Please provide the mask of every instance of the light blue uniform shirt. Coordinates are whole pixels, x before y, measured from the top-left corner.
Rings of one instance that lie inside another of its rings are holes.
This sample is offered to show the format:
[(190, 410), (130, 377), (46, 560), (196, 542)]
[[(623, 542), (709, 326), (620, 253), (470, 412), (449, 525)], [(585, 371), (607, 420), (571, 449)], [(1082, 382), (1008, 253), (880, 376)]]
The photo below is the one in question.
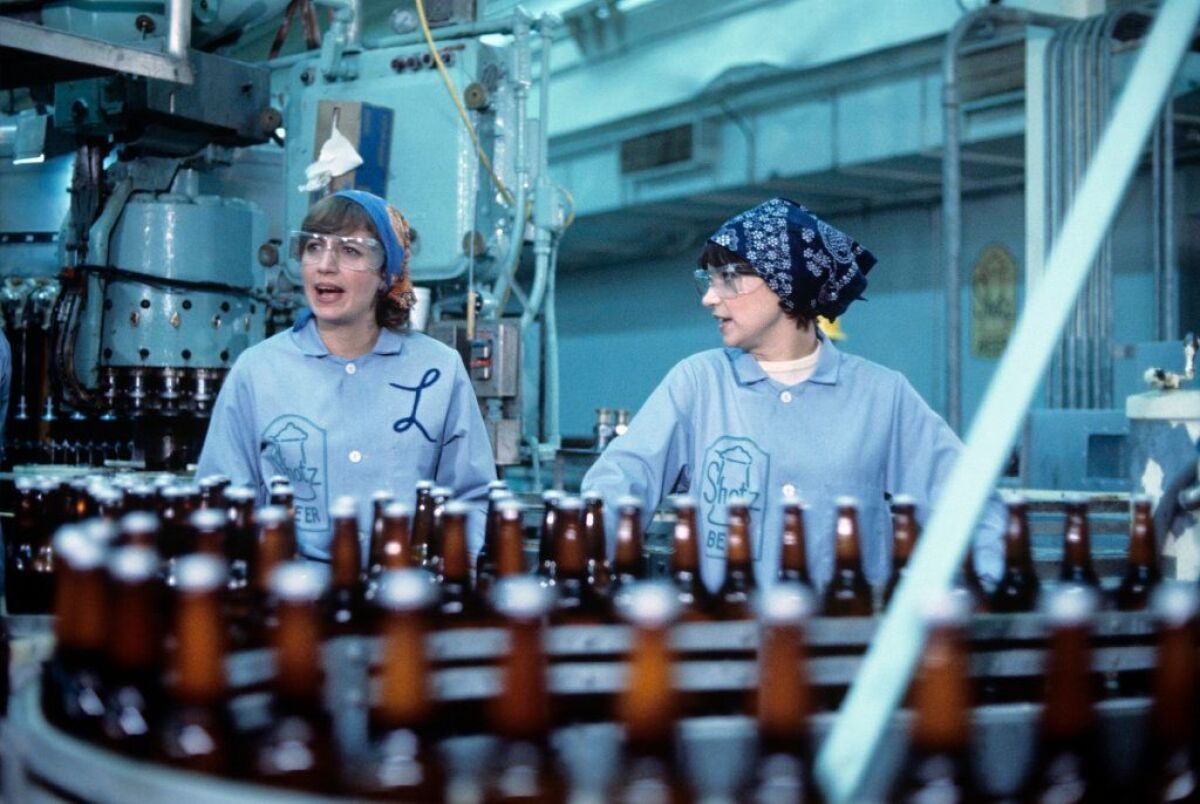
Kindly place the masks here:
[(473, 502), (468, 539), (473, 553), (480, 549), (488, 483), (496, 478), (490, 443), (473, 389), (460, 356), (453, 349), (420, 333), (382, 330), (373, 350), (351, 361), (331, 354), (321, 339), (312, 319), (298, 329), (282, 332), (246, 350), (237, 360), (218, 394), (196, 475), (227, 474), (234, 483), (257, 488), (260, 504), (268, 498), (267, 482), (273, 474), (288, 477), (295, 492), (297, 536), (303, 555), (327, 561), (331, 529), (329, 506), (338, 495), (353, 495), (359, 502), (360, 535), (366, 540), (371, 525), (370, 493), (382, 487), (412, 505), (416, 480), (427, 479), (452, 489), (457, 499)]
[[(822, 587), (833, 576), (835, 499), (844, 494), (858, 498), (864, 572), (872, 585), (885, 584), (891, 565), (891, 521), (886, 495), (909, 494), (916, 499), (919, 520), (924, 521), (962, 446), (948, 425), (926, 404), (900, 373), (838, 350), (823, 338), (817, 366), (808, 381), (788, 387), (770, 378), (748, 352), (731, 348), (706, 351), (682, 360), (668, 374), (632, 420), (627, 433), (613, 440), (585, 477), (582, 488), (601, 491), (610, 515), (620, 494), (634, 494), (647, 502), (644, 526), (666, 494), (686, 492), (696, 499), (703, 579), (710, 590), (718, 588), (724, 577), (727, 503), (737, 500), (750, 506), (752, 551), (758, 583), (771, 584), (780, 565), (781, 521), (780, 502), (785, 495), (796, 494), (809, 504), (806, 521), (808, 567), (815, 583)], [(975, 537), (975, 563), (980, 575), (997, 580), (1002, 570), (1003, 507), (993, 497)], [(616, 533), (610, 520), (608, 534)]]

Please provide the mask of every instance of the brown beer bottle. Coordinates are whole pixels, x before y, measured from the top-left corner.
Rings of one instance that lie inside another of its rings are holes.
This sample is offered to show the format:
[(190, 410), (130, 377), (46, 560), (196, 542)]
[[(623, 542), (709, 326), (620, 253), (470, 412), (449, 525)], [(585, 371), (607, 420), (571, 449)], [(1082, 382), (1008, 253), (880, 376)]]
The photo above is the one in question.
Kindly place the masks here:
[(225, 674), (226, 634), (221, 601), (227, 582), (227, 568), (223, 557), (205, 554), (192, 554), (181, 558), (177, 565), (173, 633), (174, 648), (169, 657), (172, 681), (168, 687), (166, 711), (158, 733), (158, 748), (162, 760), (189, 770), (211, 774), (229, 774), (233, 769), (232, 722), (228, 707), (229, 693)]
[(497, 541), (499, 537), (500, 519), (498, 506), (501, 502), (512, 498), (512, 493), (504, 486), (493, 487), (489, 483), (488, 502), (485, 523), (484, 543), (476, 558), (475, 587), (481, 597), (487, 597), (496, 579), (496, 557), (498, 549)]
[(412, 568), (416, 566), (416, 561), (411, 548), (409, 524), (410, 524), (410, 507), (404, 503), (392, 500), (385, 505), (381, 513), (381, 534), (379, 538), (379, 561), (377, 569), (373, 567), (368, 576), (365, 594), (366, 602), (372, 602), (378, 590), (379, 581), (383, 574), (391, 570)]
[(229, 588), (238, 594), (245, 589), (252, 571), (251, 567), (256, 551), (256, 524), (254, 520), (256, 501), (256, 492), (247, 486), (229, 486), (223, 492), (228, 518), (225, 544), (226, 558), (229, 564), (230, 576)]
[(437, 577), (442, 573), (443, 548), (443, 516), (446, 504), (453, 499), (453, 490), (447, 487), (436, 486), (430, 490), (432, 514), (432, 520), (427, 547), (426, 559), (423, 566)]
[(373, 492), (371, 496), (372, 514), (372, 521), (368, 546), (365, 580), (368, 584), (382, 572), (382, 559), (384, 527), (384, 509), (395, 498), (390, 491), (380, 489)]
[(424, 567), (429, 557), (429, 546), (432, 539), (432, 533), (434, 521), (433, 500), (432, 496), (433, 482), (429, 480), (418, 480), (415, 485), (415, 499), (412, 520), (411, 544), (414, 557), (418, 566)]
[(972, 611), (982, 613), (990, 612), (990, 602), (982, 581), (975, 568), (973, 546), (969, 543), (961, 567), (957, 583), (957, 588), (964, 593), (971, 604)]
[(739, 800), (758, 803), (809, 802), (819, 801), (821, 797), (812, 773), (813, 748), (809, 722), (813, 709), (803, 631), (816, 606), (811, 590), (794, 581), (781, 581), (764, 593), (760, 601), (762, 632), (759, 654), (759, 680), (756, 696), (758, 755), (753, 774), (747, 780)]
[(1063, 555), (1059, 580), (1065, 583), (1081, 584), (1099, 589), (1099, 581), (1092, 564), (1089, 527), (1086, 500), (1081, 497), (1072, 497), (1066, 501), (1066, 520), (1063, 539)]
[(502, 660), (500, 689), (491, 706), (492, 730), (501, 741), (485, 785), (485, 802), (566, 802), (567, 784), (549, 742), (551, 720), (542, 624), (552, 605), (553, 592), (528, 575), (498, 580), (493, 593), (493, 604), (504, 618), (509, 636), (509, 648)]
[(40, 516), (37, 510), (34, 481), (27, 477), (18, 477), (14, 483), (18, 496), (17, 508), (11, 534), (5, 540), (5, 590), (6, 610), (12, 614), (36, 613), (37, 606), (32, 597), (31, 580), (31, 567), (36, 550), (40, 525)]
[(1116, 594), (1117, 609), (1126, 611), (1145, 609), (1152, 591), (1161, 581), (1161, 573), (1158, 565), (1155, 528), (1149, 497), (1139, 496), (1132, 500), (1131, 526), (1126, 571)]
[(499, 520), (495, 566), (496, 583), (505, 578), (522, 575), (526, 572), (524, 549), (523, 522), (523, 508), (517, 500), (512, 498), (501, 501), (496, 507)]
[(361, 546), (358, 533), (357, 507), (355, 499), (349, 496), (341, 496), (336, 499), (330, 509), (330, 515), (333, 525), (330, 553), (331, 563), (330, 584), (324, 606), (332, 637), (360, 633), (365, 628), (361, 571)]
[(90, 493), (95, 505), (97, 516), (115, 521), (119, 519), (125, 512), (124, 499), (124, 491), (109, 485), (97, 485), (92, 487)]
[(470, 582), (470, 565), (466, 529), (470, 506), (462, 501), (448, 501), (442, 515), (442, 571), (437, 580), (440, 587), (440, 598), (437, 605), (438, 625), (442, 627), (469, 627), (478, 624), (484, 613), (482, 601), (476, 596)]
[(369, 713), (368, 728), (372, 744), (366, 765), (351, 776), (350, 786), (355, 792), (379, 799), (434, 803), (445, 800), (446, 774), (434, 743), (436, 725), (434, 704), (429, 688), (429, 663), (425, 646), (429, 613), (437, 598), (437, 588), (426, 571), (414, 569), (385, 570), (380, 577), (375, 603), (379, 610), (380, 630), (383, 658), (379, 680), (379, 698)]
[(912, 684), (911, 694), (915, 717), (909, 742), (907, 761), (896, 782), (889, 800), (899, 802), (926, 802), (932, 797), (939, 801), (954, 802), (983, 801), (982, 796), (976, 785), (970, 762), (970, 682), (965, 632), (968, 615), (968, 599), (962, 594), (947, 590), (935, 594), (927, 603), (924, 613), (927, 635), (926, 644)]
[(781, 538), (780, 568), (777, 577), (778, 581), (798, 583), (810, 589), (813, 587), (808, 567), (805, 522), (805, 504), (797, 497), (785, 497), (781, 504), (781, 517), (782, 521)]
[(1018, 498), (1010, 501), (1007, 506), (1008, 512), (1004, 542), (1005, 564), (1002, 576), (992, 596), (992, 610), (998, 612), (1028, 612), (1034, 610), (1040, 590), (1040, 582), (1034, 568), (1031, 551), (1027, 509), (1024, 499)]
[(158, 517), (152, 513), (139, 509), (123, 516), (118, 525), (118, 544), (122, 546), (135, 546), (156, 549), (160, 530)]
[(607, 544), (602, 495), (597, 491), (591, 490), (584, 492), (583, 532), (588, 554), (588, 575), (589, 583), (600, 596), (608, 595), (611, 583), (611, 569), (607, 555)]
[(835, 530), (835, 563), (833, 575), (825, 591), (824, 600), (824, 613), (828, 616), (871, 616), (873, 612), (872, 591), (862, 571), (860, 541), (857, 515), (858, 501), (850, 497), (840, 497), (836, 500), (837, 516)]
[(711, 597), (701, 578), (696, 517), (696, 504), (694, 498), (679, 495), (673, 499), (676, 517), (673, 533), (670, 578), (676, 588), (681, 606), (681, 619), (687, 621), (705, 620), (710, 618), (712, 609)]
[(646, 576), (645, 560), (643, 555), (644, 543), (641, 520), (642, 516), (642, 504), (641, 499), (633, 496), (623, 496), (617, 500), (618, 517), (616, 527), (614, 556), (611, 587), (611, 595), (614, 599), (625, 589)]
[(199, 479), (198, 484), (200, 492), (199, 508), (223, 508), (223, 494), (225, 489), (231, 485), (231, 478), (221, 474), (213, 474)]
[(624, 728), (624, 739), (617, 779), (611, 797), (613, 801), (634, 804), (645, 802), (691, 802), (693, 796), (676, 754), (676, 719), (678, 707), (671, 653), (668, 641), (668, 629), (678, 616), (680, 609), (679, 599), (673, 586), (657, 582), (642, 582), (633, 586), (622, 599), (623, 615), (632, 623), (634, 630), (626, 685), (617, 700), (617, 718)]
[(1151, 607), (1158, 625), (1157, 659), (1153, 673), (1153, 701), (1149, 726), (1134, 779), (1125, 797), (1126, 801), (1163, 802), (1195, 802), (1200, 795), (1200, 769), (1195, 749), (1197, 727), (1196, 716), (1198, 700), (1197, 633), (1198, 596), (1194, 583), (1168, 582), (1157, 587), (1151, 597)]
[(56, 563), (52, 537), (62, 520), (58, 509), (58, 482), (53, 480), (45, 479), (36, 483), (34, 492), (38, 523), (32, 557), (27, 570), (27, 592), (31, 605), (31, 613), (45, 613), (51, 611), (56, 594)]
[(555, 573), (552, 583), (558, 593), (551, 619), (552, 624), (591, 624), (603, 622), (608, 611), (604, 600), (589, 583), (587, 549), (582, 524), (583, 503), (579, 498), (564, 496), (557, 501), (556, 507), (557, 525)]
[(896, 588), (906, 573), (907, 566), (920, 532), (920, 527), (916, 518), (916, 502), (913, 497), (906, 495), (895, 495), (891, 502), (891, 512), (893, 531), (892, 548), (892, 569), (883, 594), (883, 606), (889, 604)]
[(297, 544), (295, 530), (295, 505), (294, 488), (285, 480), (281, 483), (272, 482), (270, 489), (269, 504), (275, 506), (281, 506), (287, 510), (287, 516), (285, 522), (285, 531), (289, 540), (289, 557), (297, 556)]
[(193, 501), (198, 494), (198, 488), (191, 483), (177, 486), (168, 486), (161, 491), (159, 512), (160, 522), (159, 553), (166, 564), (164, 575), (169, 586), (173, 586), (175, 573), (174, 568), (176, 560), (181, 556), (191, 552), (193, 548), (189, 543), (189, 520), (194, 510)]
[(224, 509), (212, 508), (198, 508), (189, 518), (190, 533), (188, 539), (193, 552), (225, 559), (225, 546), (228, 518)]
[(258, 510), (255, 516), (258, 530), (256, 559), (253, 564), (249, 587), (251, 608), (247, 634), (247, 647), (264, 647), (269, 641), (270, 635), (278, 625), (274, 602), (270, 593), (269, 580), (276, 567), (292, 559), (291, 541), (288, 527), (289, 515), (285, 506), (269, 505)]
[[(163, 695), (161, 686), (163, 627), (160, 617), (162, 606), (158, 553), (144, 545), (118, 548), (107, 563), (110, 582), (110, 615), (108, 624), (106, 689), (107, 697), (102, 724), (104, 739), (112, 748), (140, 758), (149, 758), (156, 753), (156, 740), (152, 729), (158, 725), (162, 710)], [(154, 517), (149, 514), (128, 514), (125, 519), (135, 516)]]
[(276, 662), (276, 674), (271, 705), (271, 722), (255, 740), (251, 752), (251, 774), (260, 781), (300, 790), (330, 792), (336, 787), (337, 774), (330, 719), (323, 705), (323, 672), (320, 664), (322, 629), (320, 604), (327, 582), (319, 568), (310, 562), (298, 560), (282, 563), (271, 576), (271, 590), (277, 602), (279, 624), (272, 640)]
[(555, 574), (555, 557), (557, 553), (558, 522), (557, 509), (558, 501), (565, 495), (560, 491), (552, 489), (543, 492), (542, 496), (543, 504), (543, 517), (541, 526), (538, 557), (537, 574), (545, 579), (553, 579)]
[(1032, 771), (1027, 780), (1024, 800), (1035, 802), (1107, 801), (1108, 788), (1104, 776), (1092, 690), (1089, 633), (1098, 605), (1098, 595), (1093, 588), (1072, 584), (1057, 587), (1045, 595), (1041, 607), (1050, 629), (1045, 680), (1045, 701)]
[(55, 651), (43, 667), (42, 698), (43, 710), (47, 720), (65, 731), (86, 739), (97, 739), (101, 733), (105, 695), (103, 681), (108, 621), (104, 550), (76, 526), (63, 526), (53, 538), (62, 573), (62, 582), (56, 590), (54, 613)]
[(718, 619), (727, 620), (753, 619), (752, 599), (757, 587), (754, 575), (750, 541), (750, 511), (744, 503), (729, 503), (727, 510), (726, 559), (725, 578), (716, 596), (716, 611)]

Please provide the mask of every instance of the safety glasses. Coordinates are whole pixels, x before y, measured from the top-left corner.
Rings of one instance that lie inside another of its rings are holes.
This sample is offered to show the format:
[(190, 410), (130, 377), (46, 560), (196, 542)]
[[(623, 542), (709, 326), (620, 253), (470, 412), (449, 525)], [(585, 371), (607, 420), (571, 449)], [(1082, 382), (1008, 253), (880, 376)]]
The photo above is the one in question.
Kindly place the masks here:
[(317, 265), (323, 263), (327, 254), (331, 255), (334, 264), (341, 269), (364, 272), (380, 270), (386, 260), (383, 245), (375, 238), (349, 237), (300, 231), (292, 231), (289, 238), (289, 252), (292, 258), (298, 260), (304, 265)]
[(737, 266), (731, 265), (717, 268), (703, 269), (698, 268), (693, 271), (693, 278), (699, 294), (703, 297), (711, 287), (719, 299), (729, 299), (751, 292), (761, 284), (753, 280), (759, 278), (757, 273), (751, 266)]

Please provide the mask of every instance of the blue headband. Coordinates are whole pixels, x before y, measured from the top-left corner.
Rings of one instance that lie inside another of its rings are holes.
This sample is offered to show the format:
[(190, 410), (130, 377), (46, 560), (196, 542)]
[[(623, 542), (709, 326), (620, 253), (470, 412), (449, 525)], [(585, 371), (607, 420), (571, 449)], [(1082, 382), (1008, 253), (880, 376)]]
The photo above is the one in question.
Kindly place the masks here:
[(341, 190), (334, 195), (345, 198), (356, 203), (366, 211), (379, 235), (385, 250), (384, 271), (388, 277), (398, 277), (402, 274), (405, 251), (398, 239), (393, 228), (386, 201), (371, 193), (358, 190)]

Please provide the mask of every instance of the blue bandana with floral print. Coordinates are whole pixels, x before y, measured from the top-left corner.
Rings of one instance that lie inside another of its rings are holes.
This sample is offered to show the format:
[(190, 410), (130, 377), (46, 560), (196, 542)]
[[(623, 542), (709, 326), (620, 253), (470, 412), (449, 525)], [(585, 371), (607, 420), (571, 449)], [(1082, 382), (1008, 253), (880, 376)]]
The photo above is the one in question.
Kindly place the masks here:
[(822, 220), (801, 205), (785, 198), (773, 198), (726, 221), (708, 240), (740, 256), (750, 264), (789, 310), (818, 315), (833, 321), (844, 312), (851, 302), (859, 298), (867, 286), (866, 273), (878, 262), (872, 254), (841, 231)]

